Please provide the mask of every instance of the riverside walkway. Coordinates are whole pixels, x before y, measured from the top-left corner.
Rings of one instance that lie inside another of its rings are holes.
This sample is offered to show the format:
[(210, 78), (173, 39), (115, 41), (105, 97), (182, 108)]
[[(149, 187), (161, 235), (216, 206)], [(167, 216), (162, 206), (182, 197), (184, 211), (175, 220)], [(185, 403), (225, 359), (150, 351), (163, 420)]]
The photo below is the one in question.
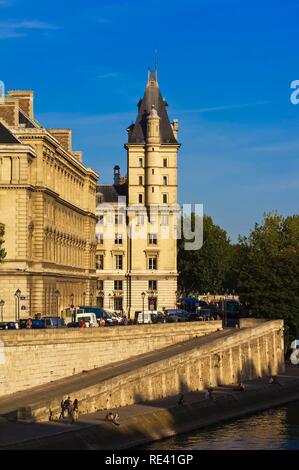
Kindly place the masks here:
[(120, 427), (104, 421), (107, 410), (80, 416), (79, 421), (73, 424), (66, 420), (53, 422), (28, 424), (15, 422), (6, 417), (0, 417), (0, 449), (114, 449), (129, 448), (172, 436), (180, 433), (202, 428), (219, 422), (263, 410), (299, 399), (299, 367), (293, 366), (287, 366), (285, 373), (278, 375), (279, 385), (268, 385), (269, 378), (263, 378), (245, 382), (245, 392), (233, 392), (233, 386), (215, 387), (213, 394), (216, 400), (206, 400), (203, 392), (193, 392), (184, 394), (185, 400), (185, 405), (178, 405), (178, 396), (161, 399), (150, 402), (123, 407), (113, 411), (117, 411), (120, 417)]
[(12, 419), (16, 418), (17, 410), (20, 407), (44, 405), (49, 404), (54, 397), (57, 397), (57, 404), (60, 404), (62, 397), (70, 393), (73, 395), (76, 392), (102, 382), (109, 379), (158, 361), (172, 357), (176, 355), (210, 343), (214, 339), (223, 339), (237, 333), (239, 330), (227, 329), (179, 343), (154, 351), (137, 356), (132, 358), (117, 362), (92, 370), (87, 371), (73, 376), (65, 378), (10, 395), (0, 398), (0, 417), (5, 418)]

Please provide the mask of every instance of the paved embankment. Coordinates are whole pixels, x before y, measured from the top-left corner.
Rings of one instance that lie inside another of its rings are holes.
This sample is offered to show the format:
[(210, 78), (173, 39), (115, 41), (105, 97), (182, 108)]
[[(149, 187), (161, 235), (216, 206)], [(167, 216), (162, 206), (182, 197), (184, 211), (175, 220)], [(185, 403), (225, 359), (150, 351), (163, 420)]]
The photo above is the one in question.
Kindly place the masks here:
[(294, 366), (287, 368), (285, 373), (278, 375), (279, 385), (269, 385), (266, 378), (253, 380), (245, 383), (246, 387), (245, 392), (233, 392), (232, 386), (218, 387), (214, 389), (215, 400), (205, 400), (203, 392), (185, 393), (186, 404), (182, 406), (177, 405), (178, 397), (173, 397), (142, 404), (134, 405), (118, 409), (120, 417), (120, 427), (104, 421), (105, 412), (99, 412), (88, 415), (80, 416), (79, 422), (74, 424), (57, 422), (26, 424), (7, 421), (4, 417), (0, 421), (0, 449), (114, 449), (129, 448), (158, 440), (177, 434), (190, 431), (231, 419), (277, 406), (299, 399), (299, 369)]
[[(41, 410), (39, 416), (48, 422), (49, 414), (49, 409), (54, 410), (55, 405), (60, 413), (60, 403), (63, 396), (70, 394), (77, 397), (81, 402), (81, 410), (82, 408), (82, 397), (88, 397), (90, 401), (92, 395), (90, 389), (97, 386), (101, 392), (104, 382), (116, 378), (123, 376), (123, 375), (163, 360), (174, 357), (179, 354), (210, 344), (214, 340), (224, 339), (238, 333), (238, 330), (223, 330), (212, 334), (186, 341), (163, 348), (158, 351), (154, 351), (139, 355), (129, 360), (123, 360), (89, 371), (84, 372), (65, 379), (61, 379), (20, 392), (0, 398), (0, 416), (12, 419), (16, 418), (18, 407), (30, 407), (34, 410)], [(86, 405), (88, 410), (88, 400)], [(100, 393), (96, 389), (96, 393)]]

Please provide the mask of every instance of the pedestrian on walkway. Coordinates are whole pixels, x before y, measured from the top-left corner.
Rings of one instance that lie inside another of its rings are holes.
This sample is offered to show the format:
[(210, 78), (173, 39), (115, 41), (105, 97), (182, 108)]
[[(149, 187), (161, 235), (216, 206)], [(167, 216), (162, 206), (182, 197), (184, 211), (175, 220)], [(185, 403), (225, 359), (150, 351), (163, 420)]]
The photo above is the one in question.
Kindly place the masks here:
[(75, 398), (73, 405), (72, 416), (72, 422), (77, 421), (78, 419), (79, 412), (78, 407), (79, 404), (78, 399)]
[(60, 404), (61, 408), (61, 412), (59, 416), (59, 420), (64, 419), (65, 417), (65, 412), (66, 410), (65, 406), (65, 402), (62, 398), (61, 405)]
[(181, 394), (181, 395), (178, 401), (178, 405), (184, 405), (185, 404), (184, 395), (185, 394)]

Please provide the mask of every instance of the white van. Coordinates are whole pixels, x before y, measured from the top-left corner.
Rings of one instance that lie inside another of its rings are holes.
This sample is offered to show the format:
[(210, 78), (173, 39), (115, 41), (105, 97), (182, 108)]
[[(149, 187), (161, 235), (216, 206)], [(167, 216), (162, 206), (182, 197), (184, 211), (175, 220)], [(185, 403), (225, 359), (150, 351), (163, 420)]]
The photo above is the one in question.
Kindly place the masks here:
[(145, 311), (143, 312), (139, 312), (138, 314), (137, 323), (140, 324), (148, 324), (153, 323), (153, 317), (157, 316), (158, 312), (156, 311)]
[(99, 327), (97, 319), (95, 313), (76, 313), (75, 317), (75, 321), (77, 322), (84, 321), (86, 325), (86, 327)]

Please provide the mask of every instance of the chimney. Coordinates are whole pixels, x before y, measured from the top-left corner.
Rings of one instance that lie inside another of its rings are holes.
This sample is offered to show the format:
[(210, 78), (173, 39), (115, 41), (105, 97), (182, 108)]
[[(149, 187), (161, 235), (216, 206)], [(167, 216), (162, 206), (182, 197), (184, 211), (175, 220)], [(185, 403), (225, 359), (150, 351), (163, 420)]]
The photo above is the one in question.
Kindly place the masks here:
[(33, 103), (34, 99), (34, 95), (33, 91), (29, 90), (10, 90), (8, 93), (9, 96), (13, 98), (18, 99), (20, 109), (32, 119), (34, 118)]
[(120, 183), (120, 168), (117, 164), (115, 167), (114, 165), (114, 185), (119, 185)]

